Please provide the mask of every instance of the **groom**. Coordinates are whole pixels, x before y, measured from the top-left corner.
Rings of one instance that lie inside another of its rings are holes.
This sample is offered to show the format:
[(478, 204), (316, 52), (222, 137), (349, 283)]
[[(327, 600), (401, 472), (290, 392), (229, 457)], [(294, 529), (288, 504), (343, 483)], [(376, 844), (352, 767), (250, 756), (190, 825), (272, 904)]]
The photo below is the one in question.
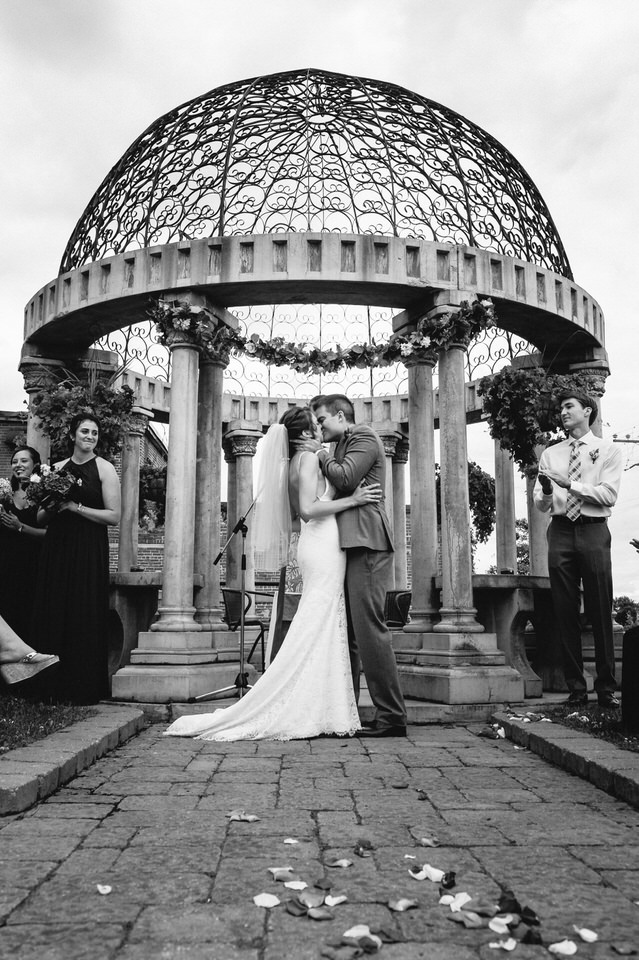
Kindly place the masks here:
[[(361, 731), (360, 737), (406, 737), (406, 713), (389, 632), (384, 619), (385, 596), (392, 583), (393, 544), (383, 500), (337, 514), (340, 544), (347, 557), (345, 589), (350, 659), (356, 698), (359, 694), (360, 659), (376, 711), (374, 725)], [(336, 489), (338, 497), (351, 494), (361, 482), (385, 484), (385, 455), (380, 439), (372, 428), (364, 424), (355, 424), (353, 405), (345, 395), (333, 394), (314, 398), (311, 407), (321, 428), (323, 441), (337, 443), (333, 456), (317, 441), (308, 441), (300, 448), (317, 452), (322, 472)]]

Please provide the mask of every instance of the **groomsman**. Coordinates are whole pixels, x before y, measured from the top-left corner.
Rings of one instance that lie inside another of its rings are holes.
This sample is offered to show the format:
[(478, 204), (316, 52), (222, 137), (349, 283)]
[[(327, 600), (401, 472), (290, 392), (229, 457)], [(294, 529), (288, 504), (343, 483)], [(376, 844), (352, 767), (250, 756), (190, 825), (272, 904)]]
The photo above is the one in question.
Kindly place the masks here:
[[(358, 735), (372, 737), (406, 737), (406, 712), (390, 635), (384, 619), (385, 594), (392, 584), (393, 546), (389, 520), (382, 500), (337, 515), (340, 545), (346, 552), (347, 559), (345, 587), (349, 648), (355, 693), (359, 693), (360, 660), (376, 712), (374, 724), (363, 729)], [(317, 441), (307, 441), (301, 448), (316, 452), (323, 473), (336, 489), (338, 497), (350, 495), (363, 480), (385, 486), (385, 455), (379, 436), (367, 424), (355, 424), (353, 405), (346, 396), (335, 394), (313, 398), (310, 405), (321, 428), (323, 441), (337, 443), (333, 455)]]
[(574, 391), (560, 396), (562, 424), (568, 435), (566, 439), (546, 448), (540, 457), (538, 478), (534, 490), (534, 504), (541, 512), (550, 512), (552, 518), (548, 530), (548, 564), (553, 605), (563, 656), (565, 677), (569, 692), (567, 704), (578, 706), (588, 703), (581, 644), (580, 586), (583, 585), (584, 608), (594, 634), (596, 672), (595, 687), (600, 707), (617, 707), (612, 614), (613, 591), (610, 547), (611, 538), (607, 520), (617, 499), (623, 467), (621, 450), (614, 442), (594, 435), (589, 428), (599, 413), (595, 401), (585, 393)]

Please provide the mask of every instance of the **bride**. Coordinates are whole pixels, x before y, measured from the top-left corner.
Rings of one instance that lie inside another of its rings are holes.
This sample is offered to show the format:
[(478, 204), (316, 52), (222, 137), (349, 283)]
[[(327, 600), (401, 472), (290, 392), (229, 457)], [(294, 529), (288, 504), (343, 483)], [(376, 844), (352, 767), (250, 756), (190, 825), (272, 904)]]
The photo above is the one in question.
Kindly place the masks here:
[(291, 407), (277, 424), (272, 425), (264, 437), (254, 523), (254, 547), (258, 564), (276, 569), (286, 563), (292, 526), (291, 516), (302, 520), (298, 549), (298, 562), (304, 582), (298, 609), (276, 658), (257, 682), (237, 703), (213, 713), (179, 717), (164, 734), (220, 741), (271, 739), (277, 740), (304, 739), (324, 734), (352, 735), (361, 728), (353, 689), (348, 646), (344, 591), (345, 555), (339, 546), (336, 513), (381, 500), (380, 485), (359, 486), (352, 495), (334, 501), (335, 491), (322, 474), (315, 453), (296, 452), (296, 441), (322, 438), (317, 422), (309, 407)]

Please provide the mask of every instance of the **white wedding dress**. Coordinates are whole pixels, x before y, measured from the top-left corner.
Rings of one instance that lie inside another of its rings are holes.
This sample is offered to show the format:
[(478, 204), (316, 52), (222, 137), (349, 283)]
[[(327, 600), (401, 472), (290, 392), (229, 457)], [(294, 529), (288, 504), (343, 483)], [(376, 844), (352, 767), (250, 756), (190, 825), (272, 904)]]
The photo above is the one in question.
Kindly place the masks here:
[[(277, 656), (256, 683), (237, 703), (212, 713), (180, 717), (165, 731), (165, 735), (220, 741), (271, 739), (276, 740), (303, 739), (325, 734), (351, 735), (361, 728), (353, 689), (347, 637), (347, 625), (344, 593), (345, 555), (339, 546), (338, 530), (335, 515), (303, 522), (298, 545), (298, 561), (304, 582), (298, 609)], [(329, 482), (320, 500), (332, 500), (334, 491)]]

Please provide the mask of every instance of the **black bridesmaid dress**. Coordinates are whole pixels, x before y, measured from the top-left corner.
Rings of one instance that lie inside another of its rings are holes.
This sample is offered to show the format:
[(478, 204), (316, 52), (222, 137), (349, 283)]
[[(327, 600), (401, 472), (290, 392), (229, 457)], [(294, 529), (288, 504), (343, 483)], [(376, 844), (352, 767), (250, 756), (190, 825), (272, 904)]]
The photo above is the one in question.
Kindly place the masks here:
[[(41, 648), (60, 656), (60, 665), (52, 684), (52, 694), (56, 700), (81, 704), (92, 704), (109, 697), (108, 664), (109, 559), (107, 526), (93, 522), (80, 513), (64, 511), (51, 516), (43, 544), (35, 607), (35, 628), (39, 633)], [(80, 464), (70, 460), (60, 468), (82, 481), (71, 489), (70, 499), (87, 507), (103, 509), (104, 505), (96, 458)]]
[[(38, 575), (39, 563), (43, 542), (41, 537), (36, 538), (27, 534), (17, 534), (0, 525), (0, 613), (17, 634), (29, 645), (37, 644), (39, 637), (31, 632), (34, 600)], [(13, 504), (5, 508), (17, 517), (22, 524), (31, 527), (37, 527), (37, 509), (34, 505), (20, 509)]]

